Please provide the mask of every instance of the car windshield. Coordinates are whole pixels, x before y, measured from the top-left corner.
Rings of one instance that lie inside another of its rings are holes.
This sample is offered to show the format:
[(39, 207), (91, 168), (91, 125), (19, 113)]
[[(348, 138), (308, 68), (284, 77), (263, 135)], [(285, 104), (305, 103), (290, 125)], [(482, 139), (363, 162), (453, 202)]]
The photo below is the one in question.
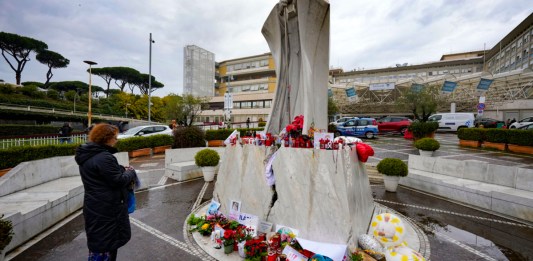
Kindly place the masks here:
[(139, 127), (135, 127), (130, 129), (123, 133), (125, 135), (131, 135), (135, 134), (140, 130), (144, 128), (144, 126), (137, 126)]

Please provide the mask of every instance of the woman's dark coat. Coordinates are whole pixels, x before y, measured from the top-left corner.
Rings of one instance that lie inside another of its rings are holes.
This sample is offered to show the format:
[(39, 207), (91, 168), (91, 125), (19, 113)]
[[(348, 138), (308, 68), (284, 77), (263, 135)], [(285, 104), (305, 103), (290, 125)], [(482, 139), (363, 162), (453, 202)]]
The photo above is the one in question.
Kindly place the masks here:
[(119, 165), (117, 160), (112, 154), (117, 151), (115, 148), (90, 142), (79, 147), (76, 151), (75, 159), (79, 166), (81, 176), (85, 191), (83, 212), (85, 220), (85, 228), (87, 236), (88, 247), (90, 251), (97, 252), (104, 252), (114, 250), (126, 244), (131, 239), (131, 231), (127, 206), (127, 188), (135, 178), (136, 174), (134, 170), (126, 170), (123, 166)]

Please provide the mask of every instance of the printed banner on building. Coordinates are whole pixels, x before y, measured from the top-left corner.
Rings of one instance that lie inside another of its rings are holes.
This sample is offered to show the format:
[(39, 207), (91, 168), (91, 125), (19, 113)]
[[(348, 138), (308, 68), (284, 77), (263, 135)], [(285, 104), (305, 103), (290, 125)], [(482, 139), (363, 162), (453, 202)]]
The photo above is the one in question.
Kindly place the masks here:
[(395, 88), (395, 84), (393, 83), (375, 83), (373, 84), (369, 84), (369, 88), (371, 91), (382, 90), (391, 90)]
[(423, 89), (424, 85), (423, 84), (419, 84), (413, 83), (411, 86), (411, 91), (418, 93), (419, 92)]
[(457, 83), (456, 82), (446, 81), (445, 81), (442, 87), (442, 91), (445, 92), (449, 92), (449, 93), (453, 92), (457, 85)]
[(358, 95), (356, 93), (356, 91), (354, 87), (350, 88), (345, 90), (345, 91), (348, 98)]
[(479, 84), (478, 82), (477, 90), (482, 91), (486, 91), (488, 90), (490, 86), (493, 81), (493, 80), (481, 78)]

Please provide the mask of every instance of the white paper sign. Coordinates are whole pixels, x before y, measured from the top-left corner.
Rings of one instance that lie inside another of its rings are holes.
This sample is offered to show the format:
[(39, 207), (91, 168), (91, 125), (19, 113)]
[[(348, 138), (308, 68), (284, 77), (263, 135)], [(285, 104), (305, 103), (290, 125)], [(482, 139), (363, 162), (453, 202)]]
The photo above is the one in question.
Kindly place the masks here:
[(229, 214), (229, 219), (233, 220), (237, 220), (241, 210), (241, 202), (239, 201), (231, 200), (230, 202), (229, 209), (230, 207)]
[(289, 261), (306, 261), (309, 259), (303, 255), (290, 246), (286, 246), (283, 251), (282, 254), (286, 255), (286, 260)]
[(346, 253), (347, 249), (347, 245), (338, 244), (324, 243), (307, 240), (300, 238), (295, 238), (298, 242), (303, 248), (312, 252), (318, 254), (329, 257), (334, 261), (342, 261)]
[(229, 145), (230, 145), (230, 139), (234, 138), (238, 135), (238, 131), (236, 130), (234, 130), (230, 135), (224, 142), (224, 144)]
[(240, 213), (237, 220), (239, 223), (253, 230), (253, 236), (256, 236), (259, 223), (259, 219), (257, 216), (245, 213)]
[(328, 139), (331, 141), (333, 141), (334, 137), (334, 134), (332, 133), (316, 133), (315, 131), (314, 136), (314, 145), (315, 149), (319, 149), (320, 147), (320, 139)]
[(209, 206), (207, 211), (207, 215), (213, 215), (219, 212), (218, 211), (218, 210), (220, 206), (220, 203), (216, 202), (218, 201), (212, 200)]
[(262, 233), (266, 233), (271, 232), (273, 225), (274, 224), (266, 221), (260, 221), (258, 229), (258, 232)]

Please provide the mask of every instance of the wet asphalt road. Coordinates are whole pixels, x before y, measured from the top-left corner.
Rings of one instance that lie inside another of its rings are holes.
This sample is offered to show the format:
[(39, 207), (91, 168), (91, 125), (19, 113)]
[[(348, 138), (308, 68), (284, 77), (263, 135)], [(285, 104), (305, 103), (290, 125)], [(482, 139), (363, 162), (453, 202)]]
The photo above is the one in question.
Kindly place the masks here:
[[(377, 202), (393, 209), (414, 220), (426, 232), (431, 248), (431, 260), (533, 260), (533, 227), (457, 204), (415, 191), (400, 187), (397, 193), (385, 192), (382, 184), (372, 184), (373, 195)], [(137, 210), (132, 215), (132, 238), (128, 244), (118, 250), (118, 260), (203, 260), (191, 252), (192, 246), (188, 245), (184, 233), (184, 222), (191, 211), (205, 183), (202, 179), (182, 183), (168, 182), (164, 188), (147, 190), (137, 193)], [(87, 256), (86, 240), (82, 215), (78, 215), (64, 225), (18, 255), (13, 260), (86, 260)], [(439, 153), (447, 158), (460, 157), (494, 160), (503, 164), (518, 164), (528, 168), (533, 162), (533, 158), (520, 155), (504, 154), (497, 152), (458, 148), (452, 136), (442, 135), (437, 137), (444, 144)], [(376, 150), (376, 156), (369, 161), (370, 165), (384, 157), (396, 157), (407, 159), (409, 152), (416, 153), (410, 143), (395, 137), (384, 137), (370, 142)], [(165, 159), (156, 155), (154, 158), (136, 158), (131, 161), (131, 165), (138, 169), (162, 169)], [(198, 202), (208, 201), (212, 196), (214, 184), (210, 182)]]

